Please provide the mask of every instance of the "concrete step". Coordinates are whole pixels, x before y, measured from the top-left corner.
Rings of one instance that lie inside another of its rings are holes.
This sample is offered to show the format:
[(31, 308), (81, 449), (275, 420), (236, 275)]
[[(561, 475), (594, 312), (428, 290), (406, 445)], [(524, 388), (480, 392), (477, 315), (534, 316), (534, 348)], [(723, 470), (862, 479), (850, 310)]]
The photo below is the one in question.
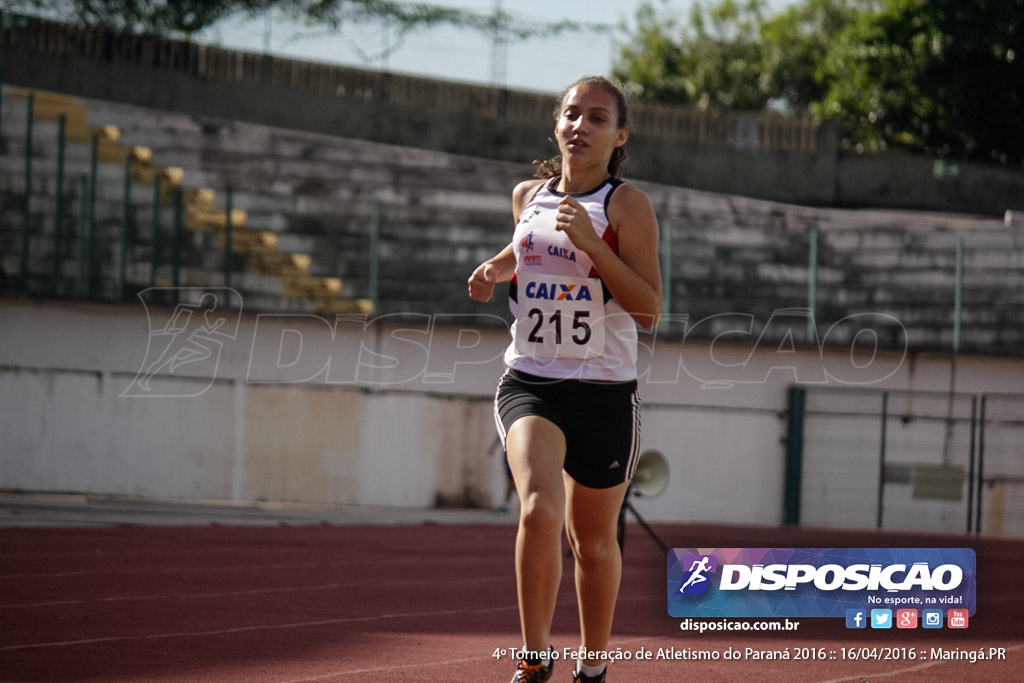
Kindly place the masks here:
[(283, 293), (287, 296), (301, 298), (324, 299), (338, 298), (341, 294), (343, 287), (343, 281), (339, 278), (313, 277), (296, 273), (282, 275)]

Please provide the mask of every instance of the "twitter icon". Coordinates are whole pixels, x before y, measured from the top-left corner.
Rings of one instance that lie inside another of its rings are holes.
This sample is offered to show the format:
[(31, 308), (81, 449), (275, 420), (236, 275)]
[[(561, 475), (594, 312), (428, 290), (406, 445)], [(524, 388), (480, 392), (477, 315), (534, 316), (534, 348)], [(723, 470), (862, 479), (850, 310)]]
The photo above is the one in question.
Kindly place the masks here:
[(871, 627), (877, 629), (888, 629), (892, 628), (892, 611), (889, 609), (871, 609)]

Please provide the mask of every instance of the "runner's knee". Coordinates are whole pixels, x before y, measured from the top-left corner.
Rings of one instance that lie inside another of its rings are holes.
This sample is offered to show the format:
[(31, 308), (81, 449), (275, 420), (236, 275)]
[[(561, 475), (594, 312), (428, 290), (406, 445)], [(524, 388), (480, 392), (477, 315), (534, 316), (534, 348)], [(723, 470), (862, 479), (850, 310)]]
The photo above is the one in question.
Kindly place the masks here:
[(617, 538), (613, 535), (609, 536), (594, 536), (588, 535), (583, 537), (570, 533), (569, 538), (572, 549), (577, 562), (584, 567), (597, 565), (614, 559), (619, 553)]
[(534, 493), (524, 495), (521, 501), (520, 520), (520, 526), (528, 530), (543, 533), (560, 533), (563, 522), (563, 515), (562, 508), (552, 496), (545, 496)]

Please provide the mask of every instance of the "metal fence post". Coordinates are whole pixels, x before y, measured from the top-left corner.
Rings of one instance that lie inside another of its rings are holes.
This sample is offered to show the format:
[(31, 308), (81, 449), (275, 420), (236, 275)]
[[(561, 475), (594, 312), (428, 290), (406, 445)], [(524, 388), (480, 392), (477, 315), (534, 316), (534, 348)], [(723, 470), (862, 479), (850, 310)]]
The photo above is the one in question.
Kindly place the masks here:
[(672, 223), (666, 220), (663, 224), (661, 250), (661, 264), (663, 291), (662, 311), (665, 316), (662, 320), (661, 327), (663, 331), (668, 331), (671, 324), (670, 316), (671, 310), (672, 270)]
[(879, 455), (879, 472), (877, 502), (876, 526), (880, 530), (883, 526), (884, 492), (885, 481), (886, 459), (887, 425), (889, 392), (885, 391), (882, 395), (881, 418), (881, 429)]
[(95, 134), (92, 139), (92, 145), (90, 165), (90, 179), (88, 183), (88, 192), (86, 200), (87, 208), (85, 230), (85, 246), (82, 264), (84, 268), (84, 287), (83, 292), (85, 299), (89, 297), (91, 291), (93, 242), (95, 231), (97, 187), (99, 134)]
[(131, 154), (126, 154), (124, 161), (124, 182), (123, 193), (122, 226), (120, 238), (119, 273), (116, 296), (116, 300), (123, 301), (126, 287), (127, 269), (127, 259), (131, 214)]
[(232, 222), (233, 194), (232, 188), (229, 184), (226, 188), (225, 235), (225, 251), (223, 267), (223, 272), (224, 288), (231, 289), (231, 272), (233, 227)]
[(953, 348), (954, 352), (959, 352), (961, 344), (963, 289), (964, 253), (964, 239), (960, 237), (957, 244), (956, 259), (955, 294), (954, 299), (954, 331)]
[(89, 185), (88, 175), (82, 173), (80, 193), (77, 248), (76, 288), (76, 295), (82, 298), (87, 296), (88, 269), (87, 264), (87, 249), (89, 225), (88, 189)]
[(161, 177), (157, 174), (154, 179), (154, 190), (151, 243), (151, 261), (149, 286), (152, 288), (156, 286), (157, 271), (159, 266), (160, 256), (160, 217), (161, 195)]
[(58, 292), (60, 277), (60, 254), (62, 238), (64, 169), (66, 140), (66, 115), (61, 113), (58, 124), (58, 144), (56, 182), (56, 198), (52, 263), (51, 284), (51, 289), (54, 293)]
[(175, 189), (174, 196), (174, 238), (172, 248), (172, 272), (173, 302), (176, 306), (180, 300), (180, 294), (179, 290), (180, 284), (181, 255), (183, 236), (183, 192), (180, 187)]
[(817, 282), (818, 276), (818, 232), (817, 228), (813, 228), (810, 233), (810, 237), (808, 263), (809, 274), (808, 281), (807, 304), (810, 313), (807, 324), (807, 341), (810, 343), (817, 343), (816, 326), (815, 320), (816, 316)]
[(975, 482), (974, 478), (976, 453), (975, 446), (975, 441), (977, 433), (977, 420), (978, 398), (976, 395), (971, 397), (971, 412), (970, 435), (968, 476), (968, 491), (967, 514), (966, 532), (970, 533), (972, 529), (973, 513), (973, 507), (975, 491)]
[(369, 281), (369, 297), (372, 303), (374, 313), (379, 312), (379, 239), (381, 216), (381, 200), (373, 200), (370, 227)]
[[(3, 89), (4, 71), (2, 66), (0, 66), (0, 156), (6, 153), (6, 144), (2, 133), (3, 129), (2, 120), (3, 122)], [(0, 235), (5, 231), (4, 220), (2, 211), (0, 211)], [(7, 284), (0, 284), (0, 289), (6, 288)], [(6, 275), (0, 275), (0, 279), (6, 280)], [(3, 268), (0, 268), (1, 273)]]
[(26, 111), (27, 112), (24, 172), (24, 195), (21, 248), (20, 255), (20, 274), (21, 290), (28, 291), (28, 268), (31, 214), (32, 178), (34, 106), (34, 93), (29, 92)]
[(787, 393), (787, 418), (784, 505), (784, 524), (800, 524), (802, 475), (804, 425), (806, 398), (806, 388), (791, 385)]
[(987, 395), (982, 393), (979, 422), (980, 431), (978, 441), (977, 474), (975, 479), (977, 487), (977, 493), (975, 504), (974, 530), (976, 534), (981, 532), (982, 516), (982, 502), (984, 487), (984, 463), (987, 399)]

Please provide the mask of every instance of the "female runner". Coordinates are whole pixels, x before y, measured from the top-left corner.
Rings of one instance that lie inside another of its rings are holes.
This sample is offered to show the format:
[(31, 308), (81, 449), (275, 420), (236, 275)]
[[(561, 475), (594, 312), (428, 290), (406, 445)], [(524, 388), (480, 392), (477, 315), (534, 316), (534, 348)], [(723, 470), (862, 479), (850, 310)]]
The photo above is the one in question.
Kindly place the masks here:
[(540, 164), (536, 179), (521, 182), (513, 191), (514, 235), (510, 245), (475, 269), (468, 282), (471, 299), (488, 302), (497, 283), (510, 281), (510, 307), (515, 319), (496, 396), (495, 415), (520, 500), (520, 515), (515, 554), (521, 628), (527, 657), (518, 662), (512, 683), (543, 683), (551, 678), (553, 667), (550, 633), (562, 571), (561, 531), (564, 525), (575, 560), (575, 578), (581, 633), (574, 682), (592, 683), (605, 681), (608, 646), (621, 575), (621, 555), (617, 540), (617, 520), (639, 453), (639, 401), (636, 370), (637, 326), (652, 327), (660, 316), (662, 299), (656, 215), (645, 193), (620, 181), (628, 135), (626, 101), (620, 89), (604, 77), (586, 77), (569, 86), (559, 103), (555, 130), (559, 156)]

